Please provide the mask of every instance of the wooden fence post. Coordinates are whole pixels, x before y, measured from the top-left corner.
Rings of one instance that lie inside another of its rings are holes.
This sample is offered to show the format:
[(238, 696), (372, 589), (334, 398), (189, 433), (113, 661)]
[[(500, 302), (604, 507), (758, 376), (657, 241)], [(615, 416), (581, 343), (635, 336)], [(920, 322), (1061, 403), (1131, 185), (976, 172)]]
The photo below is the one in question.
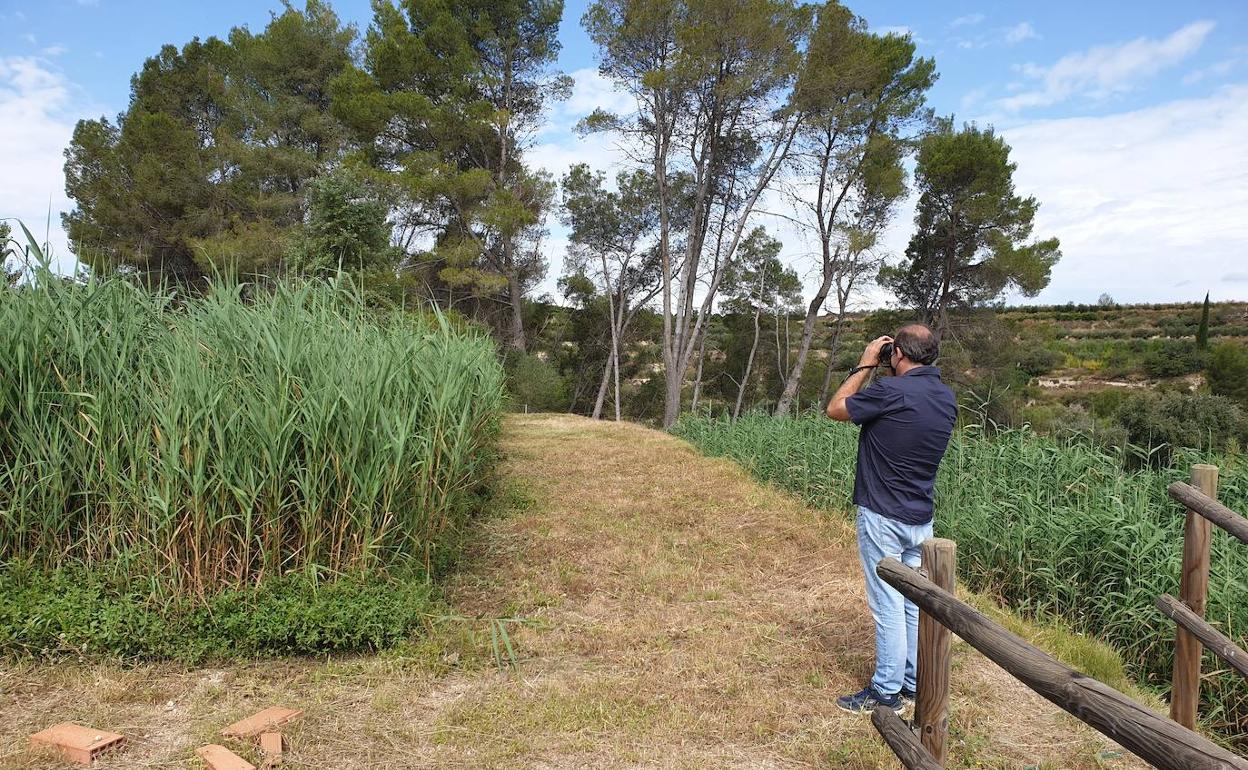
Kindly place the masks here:
[[(951, 655), (950, 649), (951, 631), (926, 612), (920, 611), (918, 637), (915, 724), (919, 732), (921, 743), (935, 761), (943, 767), (947, 760), (948, 713)], [(956, 557), (956, 543), (950, 539), (932, 538), (923, 542), (921, 551), (922, 567), (929, 580), (950, 594), (954, 594)]]
[[(1210, 565), (1211, 521), (1189, 509), (1186, 514), (1184, 535), (1180, 598), (1196, 616), (1204, 618)], [(1174, 721), (1190, 729), (1195, 728), (1199, 698), (1201, 658), (1203, 649), (1199, 639), (1182, 627), (1176, 627), (1175, 654), (1172, 683), (1170, 715)], [(1210, 498), (1216, 498), (1218, 468), (1212, 465), (1196, 464), (1191, 467), (1191, 484)]]

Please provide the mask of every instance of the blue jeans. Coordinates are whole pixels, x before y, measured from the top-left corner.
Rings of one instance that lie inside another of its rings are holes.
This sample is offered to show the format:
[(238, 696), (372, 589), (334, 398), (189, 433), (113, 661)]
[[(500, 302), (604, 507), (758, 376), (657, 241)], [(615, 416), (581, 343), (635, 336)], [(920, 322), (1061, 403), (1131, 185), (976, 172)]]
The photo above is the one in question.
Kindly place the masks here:
[(860, 556), (865, 576), (868, 603), (874, 620), (876, 633), (876, 667), (870, 684), (881, 694), (890, 695), (897, 693), (904, 687), (912, 691), (916, 688), (916, 665), (918, 622), (918, 608), (878, 576), (875, 569), (879, 561), (890, 556), (898, 558), (909, 566), (916, 567), (920, 565), (920, 544), (933, 535), (932, 524), (912, 525), (880, 515), (865, 507), (858, 506), (857, 531)]

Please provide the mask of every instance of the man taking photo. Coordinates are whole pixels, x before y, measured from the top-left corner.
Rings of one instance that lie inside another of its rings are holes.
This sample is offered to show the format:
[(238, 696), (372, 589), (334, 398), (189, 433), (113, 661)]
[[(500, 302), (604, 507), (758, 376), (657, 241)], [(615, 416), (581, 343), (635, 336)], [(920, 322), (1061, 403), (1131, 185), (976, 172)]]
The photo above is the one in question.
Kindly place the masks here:
[[(855, 422), (860, 429), (853, 501), (857, 507), (857, 535), (868, 600), (876, 631), (876, 660), (873, 678), (861, 692), (837, 698), (838, 708), (855, 713), (869, 713), (879, 704), (902, 712), (905, 701), (915, 698), (918, 608), (876, 575), (876, 564), (890, 555), (915, 568), (920, 564), (920, 543), (932, 536), (935, 479), (955, 422), (957, 409), (954, 394), (941, 380), (937, 366), (938, 342), (928, 327), (918, 324), (903, 326), (894, 337), (883, 336), (869, 343), (858, 365), (836, 392), (826, 408), (830, 419)], [(864, 388), (876, 367), (890, 367), (896, 376), (884, 378)]]

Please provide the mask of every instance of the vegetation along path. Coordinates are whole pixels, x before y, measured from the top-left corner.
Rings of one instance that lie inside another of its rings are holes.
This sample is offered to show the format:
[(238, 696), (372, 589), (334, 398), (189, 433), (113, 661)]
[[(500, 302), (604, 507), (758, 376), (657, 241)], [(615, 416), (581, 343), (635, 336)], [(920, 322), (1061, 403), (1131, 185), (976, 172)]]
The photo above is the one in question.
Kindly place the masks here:
[[(0, 766), (59, 767), (26, 752), (26, 735), (56, 721), (75, 720), (130, 735), (131, 747), (98, 768), (194, 768), (193, 747), (215, 741), (219, 728), (261, 707), (278, 704), (306, 710), (287, 732), (292, 747), (286, 766), (300, 768), (858, 768), (897, 767), (865, 718), (837, 711), (834, 696), (859, 688), (870, 672), (872, 635), (849, 522), (808, 509), (785, 494), (754, 482), (729, 460), (703, 458), (679, 439), (646, 428), (569, 416), (510, 416), (504, 438), (508, 511), (487, 521), (477, 549), (446, 590), (455, 617), (433, 621), (429, 638), (399, 651), (329, 660), (260, 661), (204, 670), (163, 665), (45, 664), (6, 665), (0, 677)], [(952, 765), (968, 767), (1136, 767), (1103, 737), (1084, 729), (959, 642), (954, 665)], [(505, 636), (483, 618), (519, 618), (502, 624)]]

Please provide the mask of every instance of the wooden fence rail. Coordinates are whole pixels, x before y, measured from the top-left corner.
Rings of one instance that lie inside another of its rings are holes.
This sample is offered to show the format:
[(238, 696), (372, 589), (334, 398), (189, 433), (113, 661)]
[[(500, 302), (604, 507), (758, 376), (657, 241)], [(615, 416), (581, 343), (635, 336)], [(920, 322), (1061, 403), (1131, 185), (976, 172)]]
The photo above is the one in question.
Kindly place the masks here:
[[(1222, 504), (1194, 486), (1181, 482), (1175, 482), (1169, 486), (1167, 490), (1170, 497), (1218, 526), (1242, 542), (1248, 545), (1248, 519)], [(1200, 466), (1194, 466), (1194, 470)]]
[(1161, 595), (1156, 602), (1156, 606), (1168, 617), (1197, 638), (1202, 645), (1224, 661), (1242, 676), (1248, 678), (1248, 654), (1228, 637), (1221, 633), (1177, 599), (1169, 595)]
[(872, 714), (871, 720), (883, 739), (907, 770), (939, 770), (944, 766), (932, 757), (901, 718), (890, 708), (878, 705)]
[(1068, 667), (990, 620), (896, 559), (890, 557), (878, 563), (877, 573), (888, 583), (938, 621), (1033, 690), (1162, 770), (1248, 770), (1248, 762), (1189, 729), (1161, 716), (1110, 687)]

